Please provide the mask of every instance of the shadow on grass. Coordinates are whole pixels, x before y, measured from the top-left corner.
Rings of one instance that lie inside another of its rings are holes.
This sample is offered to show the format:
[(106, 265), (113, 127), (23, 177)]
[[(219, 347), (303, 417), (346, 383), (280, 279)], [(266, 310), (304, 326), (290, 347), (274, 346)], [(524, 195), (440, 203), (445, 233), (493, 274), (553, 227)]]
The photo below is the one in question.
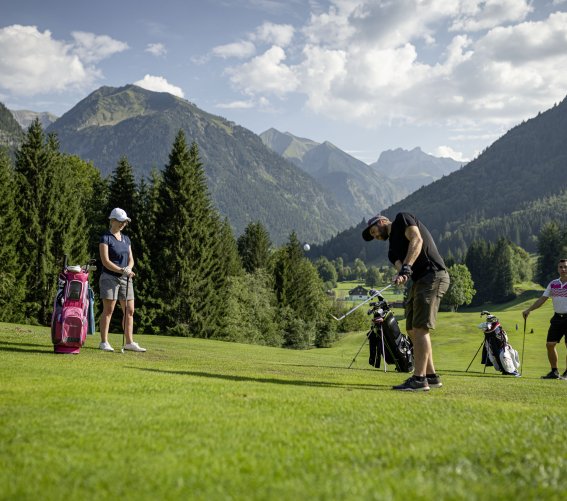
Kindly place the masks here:
[(291, 380), (272, 378), (253, 377), (192, 371), (181, 371), (157, 369), (133, 367), (130, 368), (144, 371), (175, 375), (199, 377), (223, 380), (237, 382), (247, 382), (303, 386), (337, 388), (368, 390), (374, 391), (378, 389), (381, 390), (390, 390), (392, 385), (335, 383), (326, 381), (315, 381)]
[(16, 342), (0, 341), (0, 351), (14, 352), (25, 353), (53, 353), (53, 347), (48, 347), (43, 344), (27, 343)]

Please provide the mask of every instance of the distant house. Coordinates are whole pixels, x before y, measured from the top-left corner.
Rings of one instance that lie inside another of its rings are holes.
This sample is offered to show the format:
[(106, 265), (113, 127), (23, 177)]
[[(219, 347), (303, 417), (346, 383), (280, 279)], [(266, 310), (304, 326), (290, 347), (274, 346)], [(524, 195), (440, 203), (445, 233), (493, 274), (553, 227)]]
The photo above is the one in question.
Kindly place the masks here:
[(354, 301), (357, 300), (363, 300), (368, 299), (368, 297), (369, 289), (365, 289), (362, 285), (360, 285), (355, 288), (350, 290), (349, 289), (349, 294), (346, 300)]

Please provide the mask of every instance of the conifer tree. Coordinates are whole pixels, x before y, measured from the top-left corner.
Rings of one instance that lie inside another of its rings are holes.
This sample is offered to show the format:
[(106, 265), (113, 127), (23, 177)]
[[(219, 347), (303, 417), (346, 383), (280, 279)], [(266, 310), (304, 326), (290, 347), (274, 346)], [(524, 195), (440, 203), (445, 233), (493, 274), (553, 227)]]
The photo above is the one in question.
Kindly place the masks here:
[(240, 256), (244, 269), (250, 273), (260, 268), (265, 268), (268, 264), (270, 256), (271, 242), (269, 233), (260, 221), (249, 223), (244, 232), (238, 239), (237, 243)]
[(136, 310), (139, 320), (136, 325), (141, 332), (155, 332), (154, 321), (162, 309), (163, 304), (157, 293), (157, 274), (160, 272), (153, 259), (157, 255), (159, 246), (156, 240), (157, 216), (158, 210), (161, 175), (156, 169), (152, 169), (149, 182), (143, 179), (139, 182), (138, 189), (137, 204), (133, 212), (136, 214), (137, 224), (136, 247), (138, 252), (135, 256), (136, 264), (137, 297)]
[(219, 246), (218, 253), (225, 258), (222, 261), (225, 275), (230, 277), (242, 275), (243, 271), (243, 268), (236, 241), (228, 220), (226, 218), (220, 222), (220, 234), (221, 238), (217, 238), (216, 240)]
[(19, 267), (15, 236), (20, 233), (20, 221), (16, 214), (15, 205), (15, 192), (14, 169), (7, 153), (4, 149), (0, 147), (0, 234), (4, 236), (0, 248), (0, 303), (0, 321), (21, 321), (25, 320), (21, 315), (20, 304), (24, 295), (24, 284), (19, 278)]
[(497, 302), (504, 302), (514, 298), (514, 286), (512, 262), (512, 255), (511, 244), (509, 240), (503, 238), (498, 240), (494, 248), (492, 261), (494, 270), (493, 277), (493, 283), (492, 292), (490, 300)]
[(61, 247), (61, 242), (55, 240), (60, 236), (61, 226), (61, 214), (60, 207), (63, 188), (62, 164), (57, 149), (58, 145), (55, 140), (46, 138), (38, 118), (29, 127), (22, 145), (16, 153), (17, 210), (22, 226), (17, 246), (21, 262), (21, 271), (26, 289), (23, 307), (24, 314), (29, 320), (46, 324), (49, 320), (52, 298), (55, 290), (57, 275), (61, 267), (60, 256), (54, 255), (54, 249)]
[(159, 245), (155, 261), (159, 275), (157, 292), (164, 303), (163, 313), (158, 320), (160, 326), (174, 334), (208, 337), (218, 334), (221, 328), (222, 307), (226, 292), (226, 275), (218, 239), (223, 238), (219, 233), (221, 228), (220, 219), (211, 203), (197, 145), (193, 143), (188, 149), (183, 131), (178, 131), (160, 185), (160, 202), (157, 214), (156, 241)]
[(557, 264), (559, 259), (566, 258), (565, 252), (567, 251), (567, 231), (561, 229), (556, 222), (552, 222), (545, 225), (541, 231), (538, 240), (538, 256), (537, 274), (536, 278), (539, 284), (545, 287), (552, 280), (557, 277)]

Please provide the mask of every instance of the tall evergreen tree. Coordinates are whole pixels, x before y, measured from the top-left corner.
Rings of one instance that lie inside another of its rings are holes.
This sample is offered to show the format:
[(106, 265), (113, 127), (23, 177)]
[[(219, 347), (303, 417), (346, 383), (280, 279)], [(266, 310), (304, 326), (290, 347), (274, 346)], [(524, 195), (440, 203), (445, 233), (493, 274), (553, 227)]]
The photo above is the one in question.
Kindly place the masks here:
[(149, 182), (143, 179), (139, 182), (138, 189), (137, 204), (133, 211), (136, 215), (138, 231), (136, 237), (136, 271), (137, 293), (136, 310), (139, 321), (136, 327), (143, 332), (155, 332), (154, 321), (163, 308), (163, 303), (159, 297), (157, 288), (159, 269), (154, 260), (159, 251), (159, 245), (156, 238), (157, 218), (159, 203), (159, 195), (161, 179), (161, 174), (155, 169), (151, 172)]
[(0, 293), (0, 321), (21, 321), (25, 319), (21, 315), (20, 304), (23, 298), (25, 290), (23, 281), (19, 280), (20, 274), (15, 236), (20, 233), (20, 221), (16, 214), (14, 170), (8, 154), (4, 149), (0, 147), (0, 233), (3, 237), (3, 241), (0, 247)]
[(474, 240), (468, 248), (465, 259), (465, 263), (470, 272), (473, 281), (475, 285), (476, 293), (472, 302), (473, 305), (481, 305), (490, 300), (491, 294), (491, 289), (493, 280), (492, 275), (493, 266), (492, 259), (492, 254), (490, 246), (485, 240)]
[(491, 300), (497, 302), (504, 302), (514, 298), (514, 276), (512, 262), (512, 257), (511, 242), (503, 238), (498, 240), (494, 248), (492, 261), (493, 265), (493, 282)]
[(557, 277), (557, 264), (559, 259), (566, 258), (567, 246), (567, 232), (564, 227), (562, 230), (557, 223), (552, 222), (545, 225), (541, 231), (538, 240), (538, 256), (537, 274), (536, 278), (539, 284), (545, 287), (552, 280)]
[(54, 136), (46, 137), (37, 118), (29, 127), (22, 145), (16, 154), (17, 211), (23, 228), (17, 244), (26, 288), (23, 308), (27, 319), (33, 322), (48, 323), (52, 307), (52, 302), (56, 286), (57, 276), (62, 264), (62, 255), (68, 248), (67, 236), (75, 231), (80, 218), (76, 213), (73, 196), (80, 199), (82, 194), (74, 192), (74, 179), (58, 149), (58, 143)]
[(160, 203), (157, 215), (156, 240), (160, 246), (155, 261), (159, 275), (158, 287), (159, 295), (164, 302), (164, 313), (159, 320), (161, 326), (172, 333), (202, 337), (212, 337), (219, 333), (221, 326), (222, 305), (225, 299), (227, 278), (219, 245), (217, 240), (224, 237), (219, 232), (221, 225), (219, 216), (212, 206), (197, 145), (193, 143), (188, 149), (183, 131), (178, 131), (163, 176), (163, 181), (160, 186)]
[(268, 264), (270, 256), (271, 243), (270, 236), (268, 232), (261, 222), (257, 221), (248, 224), (244, 232), (237, 240), (238, 250), (244, 269), (250, 273), (260, 268), (265, 268)]
[(119, 207), (125, 210), (129, 216), (133, 219), (133, 223), (136, 218), (133, 217), (136, 207), (136, 197), (137, 189), (132, 166), (124, 155), (119, 160), (110, 178), (109, 185), (108, 204), (106, 208), (107, 216), (114, 207)]
[(223, 238), (217, 238), (216, 241), (219, 246), (219, 254), (225, 257), (222, 262), (224, 271), (227, 276), (239, 276), (244, 272), (236, 241), (230, 225), (228, 219), (225, 218), (220, 225), (220, 234)]

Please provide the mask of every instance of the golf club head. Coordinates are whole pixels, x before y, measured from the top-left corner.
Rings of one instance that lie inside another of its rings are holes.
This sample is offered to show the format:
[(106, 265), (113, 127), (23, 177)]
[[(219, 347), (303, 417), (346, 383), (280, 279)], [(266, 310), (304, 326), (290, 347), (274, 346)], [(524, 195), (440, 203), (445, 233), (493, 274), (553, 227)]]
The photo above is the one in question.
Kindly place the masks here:
[(121, 348), (121, 353), (124, 354), (125, 352), (124, 348)]
[(339, 318), (338, 318), (331, 314), (331, 316), (334, 320), (338, 321), (343, 320), (341, 319), (345, 317), (343, 316)]

